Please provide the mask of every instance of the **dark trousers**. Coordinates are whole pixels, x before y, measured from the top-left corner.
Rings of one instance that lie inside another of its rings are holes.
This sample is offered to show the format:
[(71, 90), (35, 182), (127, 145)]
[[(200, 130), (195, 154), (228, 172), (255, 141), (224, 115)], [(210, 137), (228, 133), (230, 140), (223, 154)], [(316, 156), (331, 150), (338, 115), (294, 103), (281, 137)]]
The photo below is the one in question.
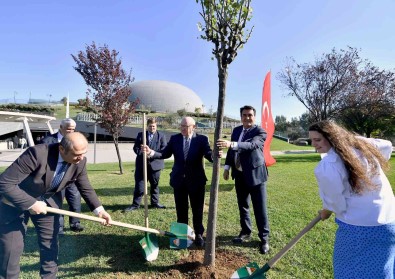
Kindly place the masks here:
[[(75, 212), (77, 213), (81, 213), (81, 196), (79, 191), (75, 184), (73, 184), (62, 190), (62, 193), (63, 201), (64, 197), (65, 197), (69, 207), (69, 211)], [(80, 222), (80, 219), (76, 217), (69, 217), (69, 225), (75, 224)], [(64, 216), (60, 214), (60, 227), (63, 228), (64, 226)]]
[[(159, 204), (159, 189), (158, 185), (160, 177), (161, 171), (162, 170), (152, 170), (152, 168), (149, 163), (147, 166), (147, 178), (150, 184), (150, 199), (151, 205), (154, 205)], [(144, 194), (144, 178), (143, 171), (136, 171), (135, 174), (135, 184), (133, 201), (133, 205), (138, 206), (140, 205), (142, 198)]]
[(252, 230), (251, 220), (250, 213), (250, 203), (251, 201), (253, 206), (255, 217), (256, 223), (258, 230), (258, 236), (261, 241), (268, 241), (269, 235), (269, 224), (267, 212), (267, 204), (266, 181), (259, 185), (250, 186), (245, 183), (243, 175), (241, 171), (235, 171), (235, 186), (237, 197), (239, 212), (240, 216), (241, 234), (251, 234)]
[(203, 213), (205, 193), (205, 185), (198, 186), (188, 182), (184, 180), (184, 183), (174, 188), (174, 195), (177, 217), (177, 222), (180, 223), (188, 224), (188, 212), (189, 208), (188, 197), (190, 202), (192, 211), (193, 227), (195, 234), (204, 234), (203, 217)]
[(35, 227), (37, 234), (40, 253), (40, 265), (41, 263), (40, 274), (41, 278), (56, 278), (56, 274), (58, 270), (58, 243), (59, 217), (53, 214), (41, 215), (31, 215), (27, 212), (10, 223), (0, 225), (0, 279), (14, 279), (18, 278), (20, 271), (20, 260), (24, 247), (24, 240), (27, 228), (27, 223), (30, 217)]

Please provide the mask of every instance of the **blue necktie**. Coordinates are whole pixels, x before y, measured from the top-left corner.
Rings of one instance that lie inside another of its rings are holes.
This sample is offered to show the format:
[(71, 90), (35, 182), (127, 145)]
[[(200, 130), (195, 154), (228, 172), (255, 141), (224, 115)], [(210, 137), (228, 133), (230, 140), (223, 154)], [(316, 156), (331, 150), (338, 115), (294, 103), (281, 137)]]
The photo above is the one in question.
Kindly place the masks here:
[[(237, 151), (236, 156), (236, 160), (235, 165), (237, 169), (240, 169), (241, 167), (240, 156)], [(243, 129), (242, 135), (240, 141), (238, 142), (242, 142), (246, 133), (249, 130), (247, 129)]]
[(56, 189), (59, 185), (63, 178), (66, 172), (69, 165), (67, 162), (63, 161), (61, 164), (61, 165), (55, 175), (51, 183), (50, 191), (52, 191)]
[(186, 159), (188, 154), (189, 148), (189, 138), (186, 137), (185, 139), (184, 150), (183, 148), (184, 156), (185, 161)]

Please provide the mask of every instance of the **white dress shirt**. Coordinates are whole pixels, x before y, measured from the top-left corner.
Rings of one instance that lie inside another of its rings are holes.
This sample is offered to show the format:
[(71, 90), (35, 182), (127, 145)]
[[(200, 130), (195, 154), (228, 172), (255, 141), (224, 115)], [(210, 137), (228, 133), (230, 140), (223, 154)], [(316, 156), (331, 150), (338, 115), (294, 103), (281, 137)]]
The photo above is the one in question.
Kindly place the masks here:
[[(331, 148), (325, 157), (324, 157), (315, 169), (315, 174), (319, 187), (319, 193), (323, 203), (323, 208), (333, 211), (338, 219), (347, 224), (362, 226), (376, 226), (391, 223), (395, 221), (395, 198), (390, 183), (380, 167), (379, 173), (371, 178), (374, 185), (378, 185), (376, 190), (367, 190), (360, 194), (352, 192), (348, 179), (349, 177), (343, 162), (337, 153)], [(391, 155), (388, 151), (390, 146), (392, 153), (392, 145), (390, 141), (363, 138), (377, 147), (385, 158), (389, 159)], [(366, 167), (366, 171), (369, 172), (367, 161), (359, 151), (355, 150), (356, 154)]]

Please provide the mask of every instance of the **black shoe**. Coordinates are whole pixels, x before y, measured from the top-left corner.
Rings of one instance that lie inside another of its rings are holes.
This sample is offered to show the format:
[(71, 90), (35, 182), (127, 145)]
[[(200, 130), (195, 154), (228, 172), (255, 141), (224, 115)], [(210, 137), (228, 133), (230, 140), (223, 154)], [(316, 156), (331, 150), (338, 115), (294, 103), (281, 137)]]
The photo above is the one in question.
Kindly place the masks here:
[(75, 223), (70, 225), (70, 230), (74, 232), (80, 232), (84, 230), (84, 227), (79, 223)]
[(59, 236), (64, 236), (65, 232), (64, 234), (64, 230), (63, 227), (60, 227), (58, 233)]
[(128, 206), (125, 210), (124, 208), (124, 212), (128, 212), (133, 211), (139, 209), (139, 206), (133, 205), (129, 207)]
[(158, 203), (159, 204), (155, 204), (151, 205), (151, 207), (159, 209), (166, 209), (166, 206), (163, 205)]
[(196, 247), (204, 247), (205, 243), (205, 242), (201, 234), (197, 234), (194, 241)]
[(270, 248), (269, 247), (269, 243), (266, 241), (262, 241), (259, 245), (259, 252), (262, 254), (266, 254), (268, 253)]
[(239, 236), (235, 237), (232, 241), (233, 243), (237, 243), (239, 244), (244, 242), (248, 242), (251, 238), (252, 237), (248, 234), (244, 234), (240, 233)]

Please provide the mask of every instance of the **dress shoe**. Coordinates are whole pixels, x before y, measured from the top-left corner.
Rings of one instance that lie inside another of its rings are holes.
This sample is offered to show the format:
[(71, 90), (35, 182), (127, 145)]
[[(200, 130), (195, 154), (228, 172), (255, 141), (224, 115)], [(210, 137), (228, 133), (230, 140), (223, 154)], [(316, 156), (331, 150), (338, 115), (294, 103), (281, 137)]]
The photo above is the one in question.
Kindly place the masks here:
[(196, 247), (204, 247), (205, 243), (205, 242), (201, 234), (197, 234), (194, 241)]
[(235, 237), (232, 241), (233, 243), (237, 243), (239, 244), (244, 242), (248, 242), (251, 238), (252, 237), (248, 234), (244, 234), (240, 233), (239, 236)]
[(139, 209), (139, 206), (133, 205), (129, 207), (128, 206), (125, 210), (124, 208), (124, 212), (128, 212), (133, 211)]
[(159, 204), (155, 204), (151, 205), (151, 207), (159, 209), (166, 209), (166, 206), (158, 203)]
[(63, 227), (60, 227), (58, 233), (59, 236), (64, 236), (65, 232), (64, 234), (64, 230)]
[(74, 232), (80, 232), (84, 230), (84, 227), (79, 223), (75, 223), (70, 225), (70, 230)]
[(266, 254), (268, 253), (270, 248), (269, 247), (269, 243), (267, 242), (261, 242), (259, 246), (259, 250), (261, 254)]

